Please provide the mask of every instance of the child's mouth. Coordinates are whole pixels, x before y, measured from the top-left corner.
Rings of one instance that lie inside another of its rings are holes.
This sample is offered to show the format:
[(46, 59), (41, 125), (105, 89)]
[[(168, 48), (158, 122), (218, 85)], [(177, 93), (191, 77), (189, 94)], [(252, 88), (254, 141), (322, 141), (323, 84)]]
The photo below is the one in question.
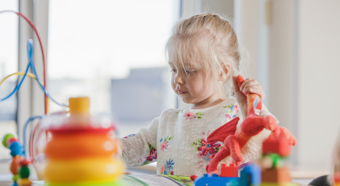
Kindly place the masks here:
[(178, 94), (184, 94), (188, 92), (180, 91), (178, 89)]

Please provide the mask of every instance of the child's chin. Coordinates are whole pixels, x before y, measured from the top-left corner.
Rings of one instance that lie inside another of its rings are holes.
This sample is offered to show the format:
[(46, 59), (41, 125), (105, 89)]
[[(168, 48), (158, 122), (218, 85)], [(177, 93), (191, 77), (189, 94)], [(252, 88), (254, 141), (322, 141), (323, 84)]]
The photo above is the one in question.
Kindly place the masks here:
[(196, 103), (190, 100), (184, 99), (182, 97), (182, 101), (187, 104), (194, 104)]
[(188, 104), (192, 104), (192, 101), (189, 99), (183, 96), (179, 96), (184, 103)]

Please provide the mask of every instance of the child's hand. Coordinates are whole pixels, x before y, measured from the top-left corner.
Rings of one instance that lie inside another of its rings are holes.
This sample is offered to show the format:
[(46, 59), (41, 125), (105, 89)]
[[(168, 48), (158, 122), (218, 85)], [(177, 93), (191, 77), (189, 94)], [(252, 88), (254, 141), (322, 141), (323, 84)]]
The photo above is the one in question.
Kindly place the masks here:
[(256, 80), (247, 78), (248, 79), (245, 79), (241, 86), (242, 87), (239, 87), (236, 79), (237, 79), (237, 76), (233, 76), (233, 81), (235, 96), (238, 103), (240, 107), (242, 114), (245, 117), (243, 118), (247, 117), (247, 100), (246, 95), (250, 93), (254, 93), (259, 95), (261, 98), (262, 101), (265, 97), (265, 94), (262, 87)]

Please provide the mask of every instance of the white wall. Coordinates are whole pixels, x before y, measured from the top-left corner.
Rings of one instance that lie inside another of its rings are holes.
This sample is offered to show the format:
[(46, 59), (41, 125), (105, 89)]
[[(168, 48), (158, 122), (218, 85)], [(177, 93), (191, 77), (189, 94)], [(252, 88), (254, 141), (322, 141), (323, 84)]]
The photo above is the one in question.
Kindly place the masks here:
[[(249, 77), (259, 79), (261, 84), (267, 84), (261, 78), (262, 73), (268, 73), (268, 87), (264, 87), (266, 91), (268, 106), (271, 112), (279, 118), (281, 126), (289, 128), (297, 138), (297, 145), (293, 150), (293, 162), (304, 170), (330, 170), (331, 158), (335, 140), (340, 128), (340, 123), (337, 119), (340, 101), (338, 94), (340, 89), (339, 83), (340, 75), (337, 71), (340, 67), (340, 15), (340, 1), (334, 0), (301, 0), (297, 1), (291, 0), (244, 0), (239, 2), (240, 12), (240, 37), (250, 55), (250, 71), (254, 73)], [(263, 30), (263, 11), (267, 11), (265, 7), (267, 2), (271, 3), (270, 14), (271, 22), (268, 26), (268, 48), (267, 52), (268, 62), (268, 70), (259, 68), (263, 58), (260, 47), (264, 39), (260, 37)]]
[(330, 159), (337, 134), (339, 134), (340, 125), (340, 121), (338, 117), (340, 112), (340, 99), (339, 95), (340, 89), (340, 72), (339, 74), (340, 65), (340, 1), (336, 0), (300, 0), (298, 6), (298, 89), (298, 135), (300, 148), (298, 150), (298, 162), (302, 165), (314, 165), (323, 168), (328, 168), (330, 164)]
[[(298, 62), (296, 57), (297, 47), (297, 42), (295, 38), (297, 34), (297, 25), (296, 16), (297, 12), (295, 8), (297, 3), (293, 0), (288, 0), (284, 1), (278, 0), (274, 0), (270, 1), (267, 1), (271, 3), (271, 22), (269, 25), (268, 46), (269, 44), (268, 53), (269, 60), (268, 63), (268, 87), (267, 91), (268, 97), (268, 106), (270, 110), (280, 121), (280, 126), (287, 128), (298, 138), (297, 129), (297, 109), (296, 105), (297, 93), (296, 89), (297, 67)], [(293, 148), (292, 159), (294, 163), (297, 163), (297, 149), (302, 146), (299, 144)]]
[[(297, 137), (297, 146), (293, 148), (292, 163), (299, 166), (302, 170), (309, 171), (313, 170), (324, 171), (330, 170), (332, 152), (334, 147), (336, 137), (339, 133), (340, 127), (340, 122), (337, 118), (337, 114), (340, 113), (340, 98), (338, 94), (340, 90), (340, 73), (338, 73), (340, 66), (340, 0), (284, 0), (239, 0), (230, 3), (235, 5), (234, 13), (236, 30), (239, 38), (249, 54), (249, 72), (248, 77), (258, 79), (263, 86), (267, 96), (265, 102), (272, 113), (279, 118), (281, 126), (288, 128)], [(192, 0), (183, 2), (193, 2), (192, 13), (199, 13), (198, 9), (206, 12), (213, 11), (228, 15), (228, 9), (215, 9), (222, 6), (219, 1), (212, 1)], [(270, 22), (265, 22), (269, 18)]]

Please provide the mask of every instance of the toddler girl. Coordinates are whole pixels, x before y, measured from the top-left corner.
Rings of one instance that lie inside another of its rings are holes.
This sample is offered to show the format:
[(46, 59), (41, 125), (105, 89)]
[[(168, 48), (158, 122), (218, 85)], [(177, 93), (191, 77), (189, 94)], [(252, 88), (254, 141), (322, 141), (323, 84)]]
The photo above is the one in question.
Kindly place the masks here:
[[(236, 34), (228, 21), (219, 15), (208, 13), (194, 16), (179, 22), (168, 41), (166, 48), (168, 60), (172, 75), (171, 82), (172, 88), (182, 101), (191, 105), (188, 109), (170, 109), (163, 111), (159, 117), (153, 120), (150, 126), (146, 129), (142, 129), (136, 134), (130, 135), (122, 139), (123, 145), (123, 157), (128, 166), (139, 165), (144, 165), (157, 160), (157, 174), (170, 175), (201, 175), (206, 172), (206, 167), (214, 154), (218, 152), (221, 147), (221, 143), (207, 143), (206, 139), (209, 134), (222, 125), (237, 117), (245, 118), (247, 104), (245, 94), (254, 92), (264, 98), (263, 90), (256, 80), (246, 79), (240, 88), (236, 84), (236, 75), (240, 74), (240, 56)], [(262, 143), (253, 141), (250, 148), (243, 154), (243, 162), (247, 162), (259, 157)], [(263, 107), (261, 115), (271, 114)], [(230, 92), (234, 92), (235, 97), (230, 97)]]

